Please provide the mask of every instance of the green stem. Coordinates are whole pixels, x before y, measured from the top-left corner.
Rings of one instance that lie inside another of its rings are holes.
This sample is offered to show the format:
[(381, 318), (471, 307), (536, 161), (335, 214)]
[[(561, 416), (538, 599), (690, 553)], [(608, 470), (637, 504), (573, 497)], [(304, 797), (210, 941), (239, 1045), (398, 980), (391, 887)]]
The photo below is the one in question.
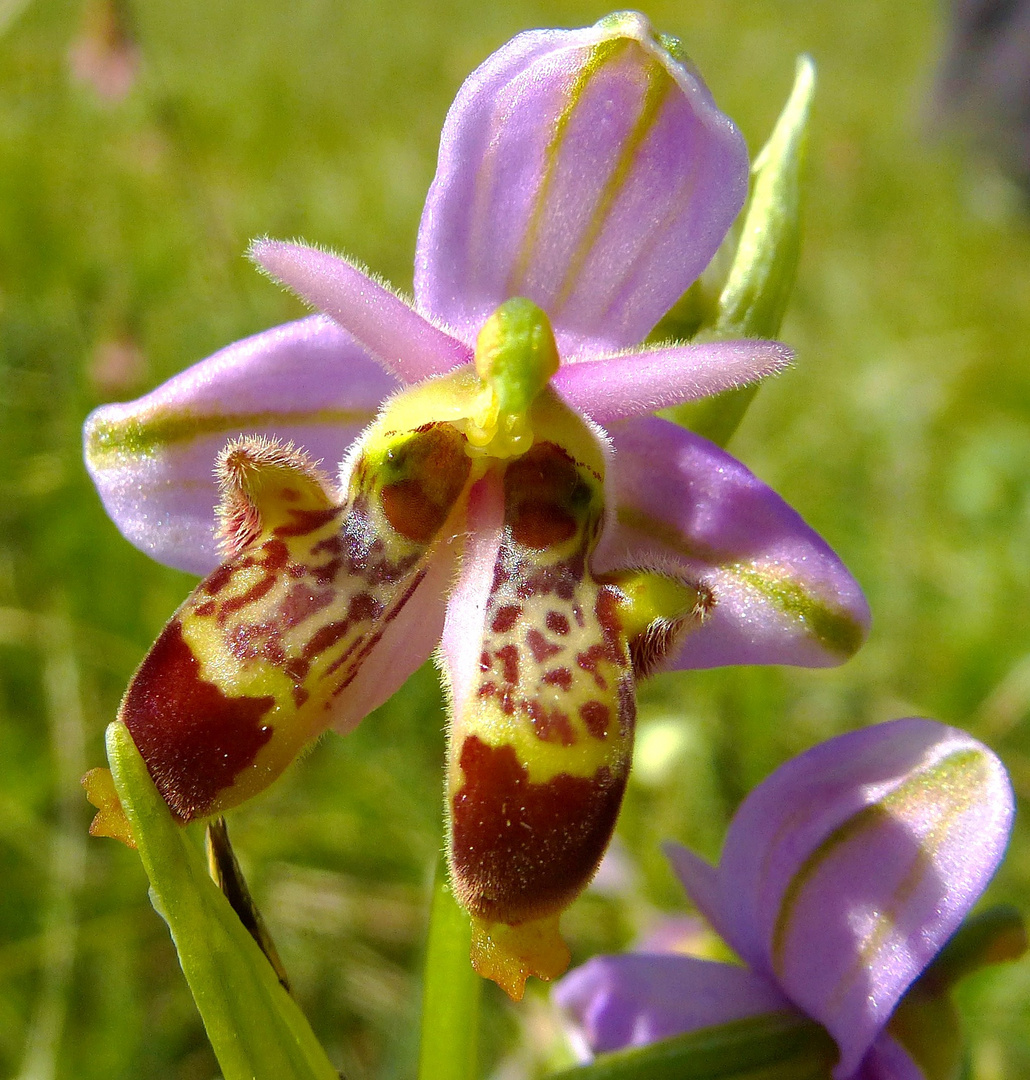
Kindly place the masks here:
[(116, 721), (107, 728), (107, 749), (114, 782), (151, 885), (151, 901), (169, 926), (182, 966), (225, 1080), (338, 1080), (338, 1076), (293, 999), (285, 992), (270, 964), (210, 876), (192, 831), (175, 824), (124, 724)]
[(479, 1024), (479, 1009), (482, 981), (472, 968), (470, 962), (471, 929), (468, 916), (456, 903), (447, 880), (445, 863), (441, 857), (437, 868), (431, 908), (424, 981), (419, 1070), (419, 1080), (473, 1080), (476, 1074)]

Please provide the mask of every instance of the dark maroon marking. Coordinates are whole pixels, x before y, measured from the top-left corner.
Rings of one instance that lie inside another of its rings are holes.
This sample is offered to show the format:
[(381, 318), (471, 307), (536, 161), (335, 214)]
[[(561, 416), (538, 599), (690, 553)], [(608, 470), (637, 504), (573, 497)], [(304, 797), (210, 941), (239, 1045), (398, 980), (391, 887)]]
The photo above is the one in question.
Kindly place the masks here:
[(498, 610), (493, 619), (491, 626), (492, 632), (499, 634), (506, 633), (514, 627), (523, 612), (521, 605), (505, 605)]
[(259, 722), (275, 705), (274, 697), (227, 697), (217, 686), (200, 678), (198, 661), (182, 636), (182, 624), (176, 619), (165, 628), (131, 681), (119, 711), (119, 718), (126, 724), (157, 788), (172, 811), (183, 823), (210, 811), (219, 794), (231, 786), (240, 772), (251, 765), (272, 734), (272, 728)]
[(274, 588), (277, 578), (273, 575), (267, 575), (254, 584), (247, 592), (240, 596), (229, 599), (222, 604), (218, 616), (218, 624), (223, 624), (230, 615), (260, 600)]
[(344, 549), (343, 540), (337, 535), (332, 535), (317, 542), (311, 549), (312, 554), (316, 554), (325, 553), (331, 555), (341, 555)]
[(492, 665), (492, 661), (490, 653), (484, 650), (481, 654), (480, 661), (480, 670), (484, 672), (490, 670)]
[(278, 621), (283, 629), (293, 628), (312, 615), (330, 605), (336, 598), (335, 592), (330, 589), (315, 593), (307, 584), (299, 583), (294, 585), (281, 605), (278, 614)]
[(229, 650), (234, 657), (242, 661), (252, 660), (259, 655), (263, 634), (259, 628), (251, 624), (244, 624), (234, 627), (226, 637), (225, 641)]
[(575, 595), (576, 589), (584, 575), (585, 565), (582, 559), (578, 557), (549, 567), (539, 568), (533, 573), (519, 579), (516, 588), (516, 594), (521, 599), (537, 596), (554, 594), (561, 600), (571, 602)]
[(522, 456), (508, 466), (505, 473), (506, 519), (516, 544), (540, 550), (568, 541), (576, 534), (579, 520), (591, 505), (591, 490), (583, 481), (573, 459), (559, 445), (539, 442)]
[(556, 708), (549, 710), (536, 701), (524, 699), (519, 702), (519, 711), (530, 719), (534, 735), (542, 741), (557, 743), (566, 746), (574, 745), (577, 740), (575, 732), (566, 713)]
[(602, 690), (607, 689), (608, 683), (598, 669), (598, 662), (605, 658), (605, 648), (600, 645), (593, 645), (585, 652), (578, 653), (576, 659), (578, 666), (583, 670), (592, 675), (597, 686)]
[(291, 519), (289, 523), (275, 527), (273, 531), (274, 537), (297, 537), (307, 535), (318, 530), (326, 525), (342, 512), (343, 506), (331, 506), (326, 508), (316, 509), (303, 509), (291, 508), (288, 512)]
[(500, 688), (492, 681), (488, 681), (480, 686), (477, 692), (477, 697), (484, 699), (495, 696), (503, 713), (508, 716), (514, 715), (515, 709), (515, 695), (511, 686)]
[(216, 612), (217, 606), (216, 602), (211, 599), (200, 604), (194, 609), (193, 614), (199, 617), (206, 617)]
[(579, 604), (574, 604), (572, 611), (578, 627), (582, 628), (585, 624), (585, 621), (582, 609)]
[(527, 500), (520, 503), (511, 522), (512, 536), (517, 544), (539, 550), (543, 550), (568, 541), (577, 533), (577, 520), (564, 509), (556, 504), (539, 500)]
[(448, 424), (432, 424), (419, 429), (409, 440), (392, 450), (388, 466), (398, 478), (383, 486), (380, 497), (384, 512), (394, 529), (412, 542), (428, 544), (443, 525), (464, 485), (471, 469), (471, 461), (464, 451), (464, 438)]
[(595, 604), (595, 614), (602, 631), (606, 658), (617, 664), (625, 666), (627, 658), (623, 642), (623, 630), (618, 598), (614, 590), (606, 586), (599, 590)]
[(300, 500), (302, 494), (296, 489), (288, 486), (282, 488), (280, 491), (280, 496), (284, 501), (293, 502)]
[(349, 620), (345, 619), (331, 622), (321, 627), (305, 645), (302, 654), (303, 658), (310, 661), (343, 638), (348, 632), (350, 625)]
[(589, 700), (579, 707), (579, 713), (590, 735), (601, 740), (605, 739), (608, 735), (611, 722), (611, 711), (608, 705), (600, 701), (594, 700)]
[(539, 664), (562, 651), (562, 647), (551, 642), (537, 628), (531, 628), (526, 635), (526, 641), (534, 660)]
[(269, 628), (269, 636), (263, 645), (261, 651), (262, 657), (274, 665), (280, 667), (284, 665), (286, 661), (286, 653), (276, 630)]
[(547, 613), (545, 622), (547, 627), (550, 632), (560, 636), (566, 636), (570, 631), (570, 625), (566, 616), (559, 612), (552, 610)]
[(295, 707), (300, 708), (306, 703), (310, 696), (309, 691), (301, 686), (294, 686), (292, 692), (293, 699)]
[(533, 784), (510, 744), (492, 748), (474, 735), (465, 738), (458, 753), (465, 781), (451, 799), (452, 856), (458, 897), (463, 906), (481, 918), (513, 924), (555, 913), (571, 902), (591, 878), (610, 839), (625, 786), (625, 773), (614, 777), (606, 766), (589, 778), (559, 774), (544, 784)]
[(261, 550), (264, 554), (262, 565), (267, 571), (278, 571), (284, 569), (289, 561), (289, 550), (284, 541), (277, 539), (271, 539), (264, 543)]
[(392, 527), (400, 534), (411, 541), (422, 544), (429, 543), (444, 521), (439, 508), (430, 498), (418, 480), (408, 478), (383, 487), (381, 495), (383, 510)]
[(284, 673), (296, 683), (301, 683), (306, 679), (311, 667), (311, 660), (300, 657), (294, 657), (287, 662), (284, 668)]
[(366, 592), (359, 592), (351, 598), (348, 608), (348, 618), (354, 622), (378, 619), (382, 614), (383, 610), (381, 602), (370, 594)]
[(570, 691), (572, 686), (572, 673), (566, 666), (549, 670), (544, 676), (542, 681), (548, 685), (556, 686), (566, 692)]
[(201, 589), (210, 596), (214, 596), (226, 586), (231, 579), (237, 566), (232, 563), (225, 563), (220, 566), (208, 576), (202, 584)]
[(507, 684), (515, 685), (519, 680), (519, 651), (517, 646), (509, 644), (496, 651), (495, 655), (502, 665), (502, 677)]
[(309, 567), (309, 571), (312, 578), (320, 585), (329, 585), (336, 577), (344, 561), (338, 557), (323, 565), (315, 567)]
[(372, 628), (366, 628), (365, 634), (358, 634), (352, 642), (343, 652), (323, 673), (322, 678), (330, 676), (346, 663), (350, 665), (347, 669), (348, 673), (342, 682), (330, 694), (334, 697), (343, 691), (357, 675), (363, 662), (383, 637), (388, 625), (411, 597), (425, 577), (427, 571), (423, 568), (417, 571), (411, 578), (400, 597), (383, 614), (381, 606), (376, 618), (381, 620), (380, 628), (370, 635), (367, 631)]
[(506, 567), (503, 566), (499, 559), (495, 565), (491, 588), (491, 592), (495, 593), (510, 580), (510, 574)]

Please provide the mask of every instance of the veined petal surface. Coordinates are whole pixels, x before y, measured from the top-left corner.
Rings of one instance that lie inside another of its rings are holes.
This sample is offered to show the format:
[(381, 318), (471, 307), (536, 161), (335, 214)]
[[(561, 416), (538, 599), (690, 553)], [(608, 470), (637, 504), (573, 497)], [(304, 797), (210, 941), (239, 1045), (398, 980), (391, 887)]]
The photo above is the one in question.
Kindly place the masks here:
[(1013, 815), (1013, 795), (1003, 766), (987, 748), (965, 733), (930, 720), (909, 717), (834, 738), (789, 761), (749, 794), (730, 826), (719, 870), (724, 918), (734, 926), (734, 944), (753, 969), (776, 980), (798, 1007), (829, 1029), (842, 1051), (836, 1076), (851, 1078), (907, 988), (945, 943), (986, 887), (1004, 854)]
[(713, 606), (703, 626), (688, 636), (666, 667), (695, 668), (745, 664), (833, 665), (847, 659), (864, 640), (869, 620), (869, 609), (858, 585), (828, 545), (786, 503), (738, 461), (703, 438), (654, 416), (615, 423), (610, 430), (615, 451), (609, 473), (616, 514), (597, 551), (596, 564), (600, 570), (629, 565), (674, 565), (712, 591)]
[(275, 279), (286, 285), (305, 301), (327, 314), (343, 327), (389, 372), (405, 383), (413, 383), (428, 377), (442, 374), (472, 359), (471, 350), (416, 312), (407, 301), (348, 260), (313, 247), (265, 239), (253, 242), (250, 254), (257, 264)]
[(628, 417), (640, 415), (742, 386), (783, 370), (789, 365), (793, 354), (789, 348), (775, 341), (741, 340), (704, 344), (667, 345), (614, 356), (605, 356), (564, 364), (552, 379), (552, 384), (570, 405), (604, 426)]
[(518, 36), (465, 81), (445, 121), (438, 170), (428, 196), (418, 240), (415, 287), (418, 309), (442, 321), (469, 343), (488, 314), (508, 296), (527, 296), (549, 313), (564, 356), (595, 344), (612, 351), (638, 344), (706, 266), (744, 202), (749, 168), (745, 144), (731, 121), (718, 111), (700, 77), (672, 56), (641, 15), (623, 12), (587, 29), (538, 31)]
[(314, 316), (268, 330), (230, 345), (178, 375), (135, 402), (101, 406), (86, 420), (85, 460), (108, 513), (129, 541), (159, 562), (198, 574), (210, 573), (220, 561), (215, 533), (215, 508), (219, 498), (213, 471), (215, 459), (230, 438), (243, 434), (271, 436), (303, 446), (310, 457), (333, 469), (357, 434), (375, 417), (378, 406), (398, 385), (349, 334), (326, 316)]
[(553, 999), (575, 1022), (585, 1050), (592, 1054), (645, 1045), (672, 1036), (765, 1013), (790, 1010), (790, 1003), (772, 982), (743, 967), (674, 954), (630, 953), (595, 957), (569, 974), (554, 988)]

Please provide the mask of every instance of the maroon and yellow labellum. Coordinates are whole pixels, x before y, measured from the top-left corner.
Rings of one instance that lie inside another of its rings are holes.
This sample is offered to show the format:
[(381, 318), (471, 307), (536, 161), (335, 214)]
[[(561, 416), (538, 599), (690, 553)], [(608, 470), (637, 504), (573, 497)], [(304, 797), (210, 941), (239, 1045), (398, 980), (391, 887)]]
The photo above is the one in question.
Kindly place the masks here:
[(528, 974), (551, 979), (566, 969), (570, 955), (558, 931), (558, 917), (591, 879), (609, 842), (622, 799), (630, 763), (635, 717), (634, 646), (663, 614), (680, 629), (697, 620), (698, 590), (647, 571), (616, 578), (595, 578), (589, 564), (604, 518), (604, 453), (595, 435), (549, 390), (544, 390), (528, 414), (535, 441), (524, 455), (497, 465), (494, 477), (503, 509), (492, 579), (485, 606), (479, 671), (454, 708), (449, 747), (450, 868), (456, 897), (473, 917), (473, 966), (518, 1000)]
[(429, 422), (414, 429), (395, 426), (388, 410), (368, 431), (352, 459), (346, 496), (340, 499), (310, 461), (298, 450), (254, 438), (230, 444), (219, 459), (218, 472), (224, 491), (220, 517), (227, 560), (196, 588), (165, 628), (131, 682), (119, 711), (164, 799), (181, 821), (222, 812), (266, 788), (313, 738), (341, 719), (346, 692), (372, 648), (422, 579), (434, 544), (469, 481), (471, 465), (463, 435), (449, 424)]

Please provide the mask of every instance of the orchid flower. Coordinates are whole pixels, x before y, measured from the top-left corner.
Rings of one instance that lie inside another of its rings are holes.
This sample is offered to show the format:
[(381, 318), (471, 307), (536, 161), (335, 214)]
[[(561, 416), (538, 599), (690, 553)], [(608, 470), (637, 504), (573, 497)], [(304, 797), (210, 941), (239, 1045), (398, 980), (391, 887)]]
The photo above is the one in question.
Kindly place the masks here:
[[(903, 1045), (911, 987), (932, 962), (986, 888), (1004, 854), (1015, 809), (1007, 773), (993, 753), (966, 733), (928, 719), (908, 718), (832, 738), (785, 764), (749, 794), (732, 820), (717, 868), (677, 844), (667, 847), (672, 864), (696, 907), (747, 966), (658, 952), (596, 957), (571, 973), (554, 989), (555, 1000), (574, 1020), (580, 1043), (590, 1054), (644, 1044), (684, 1032), (780, 1010), (797, 1010), (824, 1025), (840, 1047), (834, 1080), (932, 1080), (951, 1073), (923, 1072), (910, 1054), (924, 1048)], [(938, 1045), (948, 1033), (935, 1030)]]
[[(748, 166), (744, 142), (670, 38), (656, 38), (643, 16), (624, 12), (583, 30), (536, 30), (516, 36), (469, 77), (448, 114), (418, 239), (412, 304), (353, 263), (307, 246), (262, 240), (251, 251), (258, 264), (322, 312), (229, 346), (134, 403), (101, 407), (86, 422), (86, 461), (109, 513), (129, 540), (161, 562), (207, 575), (167, 625), (126, 692), (120, 712), (171, 811), (183, 822), (221, 812), (265, 789), (311, 740), (329, 728), (345, 733), (391, 694), (437, 647), (450, 699), (448, 798), (450, 871), (455, 894), (474, 919), (474, 965), (518, 997), (528, 973), (553, 978), (569, 963), (557, 917), (591, 877), (611, 835), (630, 763), (636, 679), (654, 669), (756, 663), (837, 664), (864, 638), (868, 613), (861, 591), (833, 553), (774, 493), (723, 451), (651, 412), (778, 372), (790, 359), (783, 345), (756, 340), (638, 346), (711, 259), (746, 198)], [(321, 473), (316, 461), (343, 462), (337, 478)]]

